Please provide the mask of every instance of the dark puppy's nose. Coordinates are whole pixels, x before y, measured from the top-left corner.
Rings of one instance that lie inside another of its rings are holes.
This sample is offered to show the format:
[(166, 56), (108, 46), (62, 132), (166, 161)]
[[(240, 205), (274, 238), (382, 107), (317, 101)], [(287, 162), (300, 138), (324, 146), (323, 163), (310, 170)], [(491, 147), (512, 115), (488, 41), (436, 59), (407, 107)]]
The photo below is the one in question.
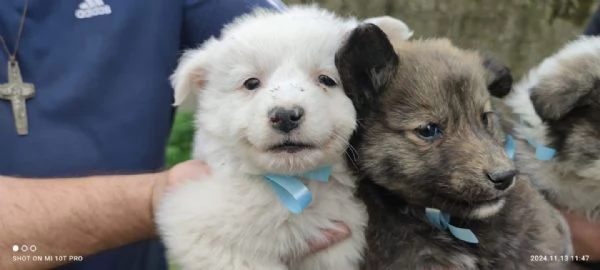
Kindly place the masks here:
[(288, 133), (293, 130), (297, 128), (300, 124), (303, 118), (304, 114), (304, 109), (299, 106), (293, 106), (290, 110), (282, 107), (276, 107), (269, 111), (269, 119), (273, 128), (285, 133)]
[(489, 180), (493, 183), (495, 188), (498, 190), (504, 190), (508, 188), (514, 182), (517, 171), (515, 170), (509, 170), (511, 171), (491, 172), (486, 172), (487, 175)]

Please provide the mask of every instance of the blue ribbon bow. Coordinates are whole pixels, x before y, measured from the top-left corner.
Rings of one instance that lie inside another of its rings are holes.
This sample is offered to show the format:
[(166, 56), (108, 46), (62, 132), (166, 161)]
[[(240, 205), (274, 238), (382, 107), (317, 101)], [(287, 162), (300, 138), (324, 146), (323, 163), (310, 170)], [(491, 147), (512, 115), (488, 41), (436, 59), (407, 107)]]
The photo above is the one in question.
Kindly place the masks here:
[(540, 160), (545, 161), (551, 160), (555, 155), (556, 154), (556, 150), (554, 149), (538, 143), (535, 140), (531, 139), (527, 139), (527, 142), (535, 148), (535, 155), (536, 159)]
[(430, 224), (437, 228), (441, 230), (447, 230), (456, 238), (469, 243), (479, 243), (479, 240), (471, 230), (454, 226), (449, 224), (450, 216), (449, 214), (442, 212), (438, 209), (432, 208), (426, 208), (425, 210), (427, 218)]
[(331, 174), (332, 170), (331, 166), (325, 166), (298, 176), (274, 174), (266, 174), (264, 177), (271, 185), (276, 195), (287, 209), (296, 214), (300, 213), (309, 205), (312, 200), (312, 194), (308, 188), (304, 185), (299, 177), (300, 177), (321, 182), (327, 182)]
[[(545, 161), (551, 160), (556, 154), (556, 150), (552, 148), (538, 143), (532, 139), (527, 139), (527, 142), (535, 148), (535, 155), (536, 159), (540, 160)], [(510, 159), (513, 160), (515, 155), (515, 145), (513, 137), (511, 135), (507, 135), (505, 147), (505, 150)]]

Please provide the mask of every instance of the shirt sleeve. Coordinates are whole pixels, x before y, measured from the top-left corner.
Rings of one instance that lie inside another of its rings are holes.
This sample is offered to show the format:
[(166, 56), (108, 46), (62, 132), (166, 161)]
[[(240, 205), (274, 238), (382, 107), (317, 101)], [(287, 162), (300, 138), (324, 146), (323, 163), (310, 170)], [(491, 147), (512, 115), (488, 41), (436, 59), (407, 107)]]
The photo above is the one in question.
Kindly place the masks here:
[(230, 22), (237, 17), (250, 12), (254, 9), (259, 7), (277, 10), (283, 10), (287, 7), (279, 0), (185, 0), (186, 6), (184, 12), (183, 37), (182, 44), (184, 48), (189, 47), (196, 47), (212, 36), (218, 37), (223, 26)]
[(589, 20), (587, 24), (583, 33), (585, 35), (591, 36), (595, 36), (600, 35), (600, 6), (594, 13), (592, 17)]

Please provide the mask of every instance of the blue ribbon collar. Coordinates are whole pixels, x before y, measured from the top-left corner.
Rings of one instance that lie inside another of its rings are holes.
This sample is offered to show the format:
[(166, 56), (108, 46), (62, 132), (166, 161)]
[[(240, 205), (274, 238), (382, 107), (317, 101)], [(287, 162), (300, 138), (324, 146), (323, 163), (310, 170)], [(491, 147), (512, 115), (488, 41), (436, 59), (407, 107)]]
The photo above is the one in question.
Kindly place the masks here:
[(426, 208), (425, 211), (428, 222), (433, 226), (443, 231), (447, 230), (456, 238), (465, 242), (477, 244), (479, 240), (471, 230), (454, 226), (449, 223), (450, 219), (450, 215), (439, 210), (434, 208)]
[(540, 160), (545, 161), (551, 160), (556, 154), (556, 150), (554, 149), (538, 143), (535, 140), (531, 139), (527, 139), (527, 142), (535, 148), (535, 155), (536, 159)]
[(287, 209), (291, 212), (295, 214), (301, 213), (312, 201), (312, 194), (308, 188), (303, 184), (300, 178), (322, 182), (327, 182), (332, 172), (332, 166), (325, 166), (303, 174), (294, 176), (295, 175), (269, 174), (263, 176), (271, 185), (276, 195)]
[(515, 154), (515, 144), (514, 139), (511, 135), (507, 135), (506, 140), (505, 147), (505, 151), (508, 156), (511, 160), (514, 160)]
[[(545, 161), (551, 160), (556, 154), (556, 150), (552, 148), (538, 143), (532, 139), (527, 139), (528, 143), (535, 148), (535, 155), (536, 159), (540, 160)], [(516, 146), (515, 145), (514, 139), (511, 135), (507, 135), (506, 140), (505, 146), (505, 150), (510, 159), (514, 160)]]

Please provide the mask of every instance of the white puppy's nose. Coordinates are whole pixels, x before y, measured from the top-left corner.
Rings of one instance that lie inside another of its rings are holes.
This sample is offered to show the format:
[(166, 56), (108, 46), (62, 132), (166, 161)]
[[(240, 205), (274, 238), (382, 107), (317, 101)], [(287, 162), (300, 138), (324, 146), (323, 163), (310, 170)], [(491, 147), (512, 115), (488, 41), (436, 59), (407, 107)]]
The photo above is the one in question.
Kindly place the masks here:
[(284, 133), (288, 133), (295, 129), (299, 127), (303, 119), (304, 113), (304, 109), (301, 107), (296, 105), (290, 108), (278, 107), (273, 108), (269, 112), (269, 120), (271, 123), (272, 128), (273, 128)]

